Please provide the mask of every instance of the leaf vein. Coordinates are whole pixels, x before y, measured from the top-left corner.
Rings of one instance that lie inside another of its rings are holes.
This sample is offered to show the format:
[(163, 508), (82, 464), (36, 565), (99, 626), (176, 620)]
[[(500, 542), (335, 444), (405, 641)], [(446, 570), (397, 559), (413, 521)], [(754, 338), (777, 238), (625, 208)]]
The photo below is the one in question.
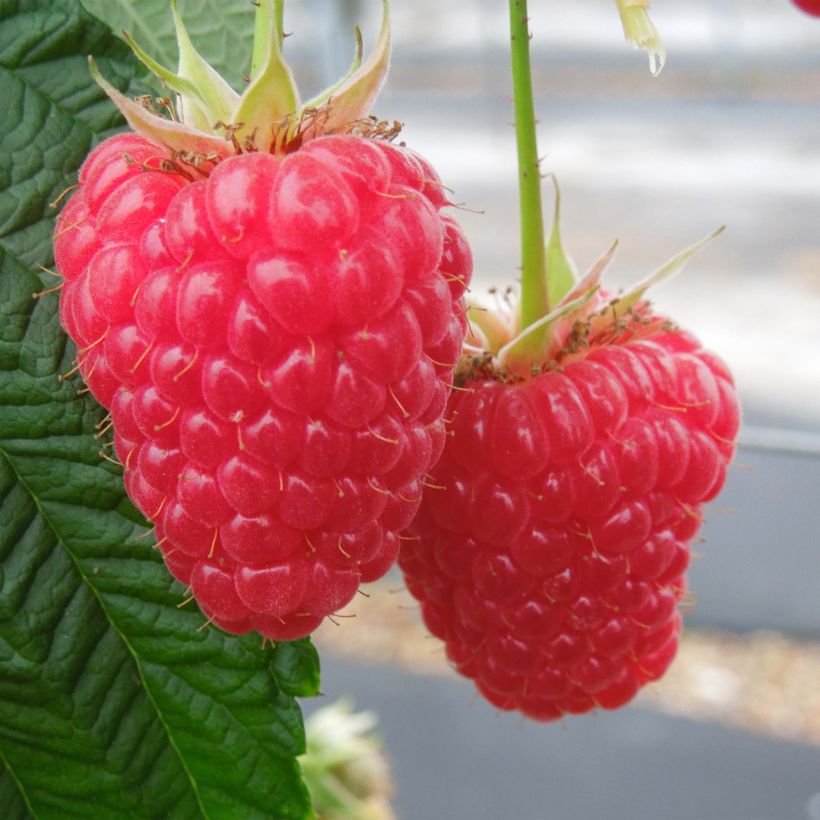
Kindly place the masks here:
[(38, 817), (34, 811), (28, 795), (23, 784), (8, 761), (0, 746), (0, 760), (11, 778), (17, 787), (20, 794), (30, 814), (33, 818)]
[(133, 659), (143, 687), (152, 704), (169, 740), (169, 744), (173, 748), (188, 779), (202, 817), (209, 818), (206, 810), (200, 793), (199, 786), (179, 748), (172, 732), (147, 681), (140, 657), (127, 638), (117, 626), (100, 594), (84, 572), (80, 563), (61, 535), (58, 529), (47, 514), (35, 492), (31, 489), (4, 448), (0, 447), (0, 454), (6, 461), (21, 485), (28, 493), (47, 526), (71, 560), (80, 576), (96, 598), (111, 627), (123, 642)]

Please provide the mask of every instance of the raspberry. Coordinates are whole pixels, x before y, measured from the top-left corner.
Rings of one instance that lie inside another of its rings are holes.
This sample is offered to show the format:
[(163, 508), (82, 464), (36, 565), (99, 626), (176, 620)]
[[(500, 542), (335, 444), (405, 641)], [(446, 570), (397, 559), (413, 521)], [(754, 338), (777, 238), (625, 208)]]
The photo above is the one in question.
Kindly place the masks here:
[[(612, 296), (601, 289), (600, 280), (616, 246), (579, 278), (564, 251), (560, 233), (560, 194), (556, 183), (553, 222), (548, 241), (542, 223), (541, 178), (529, 54), (530, 37), (526, 0), (511, 5), (510, 26), (521, 214), (521, 287), (517, 305), (509, 298), (499, 314), (471, 307), (469, 345), (459, 364), (447, 411), (448, 439), (416, 518), (405, 532), (399, 558), (409, 592), (418, 600), (428, 629), (444, 641), (450, 662), (495, 706), (546, 721), (600, 707), (615, 708), (628, 702), (644, 684), (661, 676), (675, 655), (681, 622), (677, 607), (685, 592), (690, 543), (701, 523), (701, 507), (722, 488), (739, 424), (739, 411), (730, 374), (717, 358), (702, 350), (697, 341), (652, 312), (644, 297), (648, 288), (670, 277), (723, 228), (681, 253), (621, 295)], [(623, 5), (625, 29), (645, 12), (634, 15)], [(439, 348), (458, 344), (444, 336)], [(647, 44), (659, 57), (660, 42)]]
[(645, 338), (627, 333), (613, 341), (602, 336), (557, 359), (557, 367), (530, 377), (510, 378), (480, 360), (468, 362), (449, 401), (446, 415), (450, 436), (432, 482), (444, 489), (428, 491), (402, 542), (399, 560), (409, 591), (420, 601), (424, 620), (431, 632), (445, 642), (448, 658), (494, 706), (546, 721), (600, 707), (613, 709), (627, 703), (643, 685), (662, 676), (675, 654), (682, 620), (677, 607), (685, 593), (691, 541), (701, 525), (702, 505), (714, 498), (723, 486), (739, 423), (739, 412), (732, 379), (724, 365), (686, 333), (662, 330), (655, 319), (655, 333)]
[(190, 587), (204, 612), (215, 624), (235, 634), (255, 630), (272, 639), (292, 639), (308, 633), (352, 598), (360, 584), (383, 575), (396, 557), (399, 531), (412, 519), (420, 500), (420, 481), (438, 456), (444, 431), (441, 417), (456, 355), (443, 362), (441, 347), (459, 348), (465, 328), (461, 295), (472, 270), (469, 250), (455, 221), (437, 211), (445, 202), (433, 171), (405, 149), (357, 136), (319, 136), (291, 154), (247, 153), (225, 158), (206, 176), (158, 172), (167, 153), (132, 133), (106, 140), (89, 156), (80, 174), (80, 185), (61, 214), (55, 236), (56, 262), (65, 279), (60, 307), (63, 326), (79, 347), (79, 368), (96, 399), (111, 411), (115, 449), (125, 467), (125, 486), (132, 501), (154, 524), (160, 549), (172, 574)]
[(820, 17), (820, 2), (817, 0), (792, 0), (795, 6), (796, 6), (808, 14), (813, 16)]

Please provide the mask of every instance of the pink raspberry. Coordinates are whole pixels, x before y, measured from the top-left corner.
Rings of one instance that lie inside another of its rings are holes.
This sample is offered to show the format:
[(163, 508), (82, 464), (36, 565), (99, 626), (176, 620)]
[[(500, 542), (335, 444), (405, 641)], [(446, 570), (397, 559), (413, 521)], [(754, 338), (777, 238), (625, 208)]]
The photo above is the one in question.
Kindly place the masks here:
[(484, 360), (467, 361), (448, 406), (446, 418), (450, 435), (432, 482), (444, 489), (428, 492), (402, 543), (399, 560), (409, 591), (420, 601), (424, 620), (431, 632), (445, 642), (448, 659), (498, 709), (519, 711), (536, 720), (551, 720), (600, 707), (613, 709), (627, 703), (645, 683), (661, 677), (675, 655), (681, 623), (678, 605), (685, 592), (691, 542), (701, 525), (702, 505), (714, 498), (723, 486), (739, 423), (739, 411), (732, 378), (725, 366), (687, 333), (662, 331), (643, 339), (638, 336), (602, 337), (556, 356), (552, 368), (531, 377), (506, 378)]
[(59, 307), (64, 328), (77, 344), (79, 368), (95, 398), (112, 413), (115, 449), (124, 467), (129, 498), (155, 526), (159, 546), (171, 572), (191, 590), (211, 621), (233, 634), (255, 630), (272, 639), (293, 639), (307, 634), (351, 600), (361, 583), (383, 576), (397, 555), (399, 534), (419, 508), (423, 478), (439, 456), (445, 439), (442, 417), (466, 323), (461, 298), (471, 273), (470, 251), (455, 220), (438, 212), (447, 203), (435, 172), (412, 152), (382, 141), (347, 135), (317, 137), (286, 156), (263, 152), (241, 153), (195, 168), (168, 161), (171, 153), (134, 134), (107, 139), (89, 156), (80, 173), (80, 185), (60, 215), (55, 234), (56, 263), (65, 280)]

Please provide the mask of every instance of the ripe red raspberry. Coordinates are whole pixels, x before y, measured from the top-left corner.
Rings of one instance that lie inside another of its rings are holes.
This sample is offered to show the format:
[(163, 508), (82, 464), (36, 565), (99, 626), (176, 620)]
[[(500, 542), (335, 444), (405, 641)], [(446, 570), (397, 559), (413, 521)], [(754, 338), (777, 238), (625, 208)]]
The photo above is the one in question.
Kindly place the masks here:
[(229, 632), (256, 630), (273, 639), (303, 636), (351, 599), (361, 582), (377, 579), (391, 566), (398, 548), (397, 534), (416, 514), (423, 477), (438, 457), (444, 440), (442, 415), (465, 325), (460, 299), (471, 270), (470, 252), (455, 221), (437, 212), (444, 202), (432, 171), (407, 150), (354, 136), (322, 136), (286, 158), (256, 152), (224, 159), (208, 177), (191, 182), (179, 175), (143, 169), (162, 160), (161, 150), (132, 135), (108, 139), (87, 159), (76, 191), (58, 221), (55, 243), (57, 266), (65, 278), (60, 307), (65, 328), (78, 345), (81, 372), (98, 401), (110, 410), (129, 497), (156, 526), (158, 543), (175, 577), (189, 585), (206, 614)]
[(661, 331), (658, 321), (644, 315), (641, 322), (656, 333), (594, 338), (554, 357), (554, 369), (506, 382), (487, 360), (466, 361), (449, 402), (446, 417), (450, 435), (432, 482), (442, 490), (427, 492), (398, 557), (409, 591), (420, 601), (427, 628), (445, 642), (448, 657), (460, 673), (474, 680), (481, 694), (501, 710), (516, 709), (539, 721), (598, 708), (616, 708), (628, 702), (643, 684), (661, 677), (675, 655), (681, 622), (677, 606), (685, 592), (691, 541), (701, 525), (702, 506), (722, 489), (739, 423), (739, 411), (731, 376), (724, 365), (685, 332)]
[(62, 324), (79, 347), (80, 371), (99, 402), (110, 410), (129, 497), (156, 526), (159, 545), (175, 577), (191, 586), (198, 602), (215, 623), (232, 632), (258, 631), (271, 638), (290, 639), (306, 634), (352, 598), (361, 582), (377, 579), (391, 566), (398, 547), (397, 534), (416, 514), (423, 476), (438, 457), (445, 437), (441, 419), (465, 325), (460, 299), (471, 272), (470, 252), (455, 220), (437, 212), (444, 202), (434, 173), (409, 152), (386, 143), (349, 136), (321, 137), (283, 159), (258, 152), (224, 159), (207, 178), (196, 180), (144, 168), (161, 162), (162, 150), (133, 135), (112, 137), (93, 152), (80, 173), (80, 186), (61, 214), (55, 235), (56, 264), (66, 280), (61, 297)]
[[(391, 129), (363, 118), (387, 67), (385, 27), (376, 55), (332, 95), (333, 107), (319, 102), (271, 119), (276, 108), (298, 104), (290, 75), (275, 54), (279, 32), (266, 31), (268, 58), (242, 98), (220, 84), (186, 101), (191, 82), (214, 77), (192, 50), (180, 64), (198, 69), (179, 90), (187, 113), (213, 106), (192, 128), (135, 105), (97, 78), (134, 126), (152, 138), (131, 134), (109, 138), (91, 153), (80, 172), (79, 187), (61, 213), (55, 233), (55, 261), (63, 277), (60, 320), (78, 347), (79, 370), (98, 401), (110, 411), (128, 496), (155, 526), (159, 546), (173, 575), (187, 585), (212, 622), (235, 634), (255, 630), (272, 639), (293, 639), (309, 633), (352, 598), (360, 584), (382, 576), (396, 559), (399, 533), (416, 514), (425, 474), (439, 457), (444, 441), (443, 414), (466, 324), (462, 300), (473, 262), (458, 223), (439, 210), (448, 204), (438, 177), (425, 160), (379, 137)], [(239, 123), (225, 134), (207, 131), (207, 124), (222, 120)], [(275, 87), (284, 99), (262, 100), (255, 88)], [(270, 2), (259, 6), (268, 27), (277, 25)], [(372, 135), (322, 134), (322, 129)], [(175, 74), (160, 74), (174, 88)]]

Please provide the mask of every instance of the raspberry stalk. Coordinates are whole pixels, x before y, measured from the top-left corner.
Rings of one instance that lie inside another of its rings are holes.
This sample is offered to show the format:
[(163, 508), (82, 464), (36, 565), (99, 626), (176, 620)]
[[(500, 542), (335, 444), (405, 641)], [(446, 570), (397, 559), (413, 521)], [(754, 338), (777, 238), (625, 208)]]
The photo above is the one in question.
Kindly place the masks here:
[(256, 10), (251, 72), (250, 77), (255, 78), (264, 60), (266, 48), (268, 47), (268, 34), (271, 15), (274, 22), (278, 44), (281, 50), (284, 43), (284, 0), (274, 0), (273, 6), (267, 3), (259, 3)]
[[(520, 329), (524, 330), (550, 312), (550, 304), (544, 235), (540, 164), (538, 150), (530, 62), (527, 0), (509, 0), (511, 52), (516, 136), (518, 160), (521, 246), (521, 278)], [(528, 335), (528, 346), (535, 349), (543, 338), (542, 331)]]

